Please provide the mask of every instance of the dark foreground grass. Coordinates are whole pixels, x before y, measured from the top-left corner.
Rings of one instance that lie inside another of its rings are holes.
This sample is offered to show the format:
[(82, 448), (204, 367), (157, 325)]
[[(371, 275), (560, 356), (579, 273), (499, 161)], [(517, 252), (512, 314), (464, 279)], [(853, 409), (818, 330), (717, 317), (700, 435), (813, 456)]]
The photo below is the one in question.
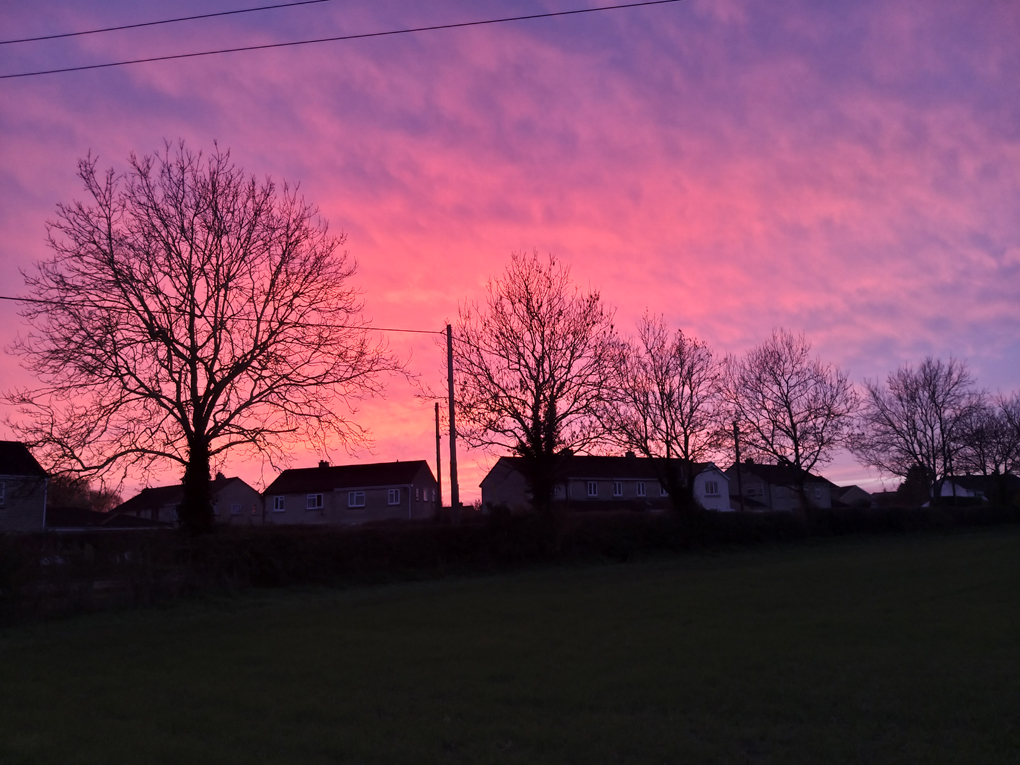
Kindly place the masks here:
[(1020, 532), (1012, 529), (944, 537), (838, 542), (806, 547), (669, 559), (612, 566), (536, 570), (502, 576), (335, 591), (280, 591), (16, 627), (0, 632), (0, 762), (5, 763), (574, 763), (1020, 763)]

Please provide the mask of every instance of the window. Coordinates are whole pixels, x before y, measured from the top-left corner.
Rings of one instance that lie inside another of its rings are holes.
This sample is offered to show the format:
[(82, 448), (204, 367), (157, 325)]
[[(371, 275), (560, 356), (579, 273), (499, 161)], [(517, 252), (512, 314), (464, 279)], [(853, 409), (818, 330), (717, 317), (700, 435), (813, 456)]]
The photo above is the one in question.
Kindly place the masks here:
[(0, 482), (0, 507), (3, 507), (5, 504), (5, 482)]
[(285, 511), (285, 496), (274, 496), (273, 512), (281, 512)]
[(396, 489), (388, 489), (388, 505), (398, 505), (400, 502), (400, 488)]
[(232, 503), (230, 507), (230, 515), (241, 515), (241, 505), (238, 503)]
[(348, 507), (365, 507), (365, 491), (350, 491), (348, 499)]
[(613, 481), (613, 497), (621, 497), (623, 494), (623, 489), (622, 482), (618, 481)]
[(415, 487), (415, 501), (420, 501), (420, 491), (419, 487)]
[(587, 496), (592, 497), (596, 497), (598, 493), (597, 481), (587, 481)]
[(434, 503), (437, 499), (437, 491), (436, 489), (432, 489), (432, 500)]
[(646, 491), (645, 482), (641, 481), (642, 482), (637, 482), (636, 487), (636, 493), (638, 497), (646, 497)]
[(719, 487), (717, 481), (705, 481), (705, 490), (706, 496), (719, 496)]
[(319, 509), (323, 508), (323, 495), (321, 494), (311, 494), (307, 495), (307, 501), (306, 508), (310, 510)]
[(817, 500), (821, 498), (821, 489), (816, 487), (814, 490), (814, 496)]
[[(218, 516), (219, 514), (219, 505), (218, 501), (214, 501), (212, 507), (212, 511), (214, 516)], [(158, 510), (157, 513), (158, 515)]]
[(668, 492), (666, 488), (660, 484), (659, 487), (659, 491), (660, 497), (664, 497), (668, 496)]

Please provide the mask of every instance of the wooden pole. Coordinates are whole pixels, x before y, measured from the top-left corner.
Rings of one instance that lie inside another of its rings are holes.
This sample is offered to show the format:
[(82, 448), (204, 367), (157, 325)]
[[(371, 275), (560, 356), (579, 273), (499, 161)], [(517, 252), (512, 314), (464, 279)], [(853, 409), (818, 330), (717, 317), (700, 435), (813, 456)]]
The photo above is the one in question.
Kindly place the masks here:
[(442, 483), (441, 460), (441, 444), (440, 421), (440, 407), (438, 401), (435, 404), (435, 426), (436, 448), (436, 465), (437, 471), (436, 475), (437, 485), (437, 491), (436, 512), (437, 516), (441, 513), (442, 505)]
[(460, 522), (460, 505), (457, 466), (454, 387), (453, 344), (452, 327), (449, 323), (446, 328), (447, 332), (449, 422), (450, 474), (451, 518), (454, 525)]
[(743, 494), (742, 493), (741, 466), (741, 459), (739, 443), (739, 431), (738, 424), (735, 420), (733, 423), (733, 430), (735, 446), (736, 471), (738, 494), (741, 512), (745, 511)]

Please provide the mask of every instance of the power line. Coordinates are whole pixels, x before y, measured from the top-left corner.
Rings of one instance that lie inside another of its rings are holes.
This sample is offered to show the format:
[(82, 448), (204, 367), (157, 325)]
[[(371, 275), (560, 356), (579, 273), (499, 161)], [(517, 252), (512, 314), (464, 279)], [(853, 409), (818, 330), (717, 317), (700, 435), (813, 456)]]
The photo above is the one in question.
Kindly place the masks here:
[(300, 0), (296, 2), (289, 2), (243, 9), (188, 16), (168, 19), (81, 31), (26, 38), (6, 40), (0, 40), (0, 45), (51, 40), (152, 26), (238, 14), (326, 2), (331, 0)]
[(613, 5), (481, 20), (367, 33), (362, 33), (323, 38), (285, 42), (153, 57), (22, 73), (0, 75), (0, 79), (9, 79), (114, 67), (129, 65), (208, 56), (221, 54), (289, 47), (322, 43), (354, 40), (441, 30), (453, 29), (573, 15), (681, 2), (683, 0), (644, 0), (640, 2), (635, 2)]
[[(320, 327), (340, 329), (358, 329), (368, 331), (425, 334), (436, 335), (445, 334), (445, 330), (427, 330), (403, 328), (381, 327), (354, 325), (346, 325), (323, 323), (311, 323), (297, 322), (294, 326), (313, 327)], [(99, 308), (127, 313), (128, 309), (109, 306), (95, 306), (85, 303), (76, 303), (58, 300), (0, 295), (0, 301), (22, 302), (65, 307), (84, 307)], [(234, 317), (235, 320), (250, 321), (258, 321), (252, 317)]]

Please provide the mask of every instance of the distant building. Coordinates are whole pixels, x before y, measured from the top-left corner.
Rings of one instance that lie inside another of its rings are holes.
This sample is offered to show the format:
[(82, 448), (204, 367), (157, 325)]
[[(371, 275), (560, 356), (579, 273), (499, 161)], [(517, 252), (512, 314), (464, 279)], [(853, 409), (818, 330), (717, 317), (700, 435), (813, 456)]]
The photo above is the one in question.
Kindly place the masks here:
[[(553, 499), (575, 510), (608, 509), (638, 509), (661, 511), (671, 507), (666, 489), (660, 483), (652, 460), (636, 456), (630, 451), (626, 456), (589, 456), (573, 455), (565, 457), (557, 472)], [(483, 508), (504, 505), (514, 512), (529, 511), (531, 504), (522, 467), (522, 457), (500, 457), (481, 482)], [(728, 477), (713, 463), (692, 463), (694, 478), (693, 495), (706, 510), (730, 511)]]
[(944, 480), (941, 490), (941, 498), (976, 498), (983, 501), (1009, 504), (1020, 500), (1020, 478), (1010, 473), (996, 475), (970, 475), (954, 476)]
[(806, 499), (812, 508), (832, 508), (832, 494), (840, 488), (823, 477), (800, 470), (790, 464), (762, 464), (749, 459), (739, 464), (739, 482), (736, 462), (726, 470), (732, 495), (730, 501), (734, 508), (740, 509), (742, 496), (744, 510), (749, 511), (785, 511), (790, 512), (800, 510), (802, 506), (799, 483), (803, 480)]
[(438, 485), (426, 461), (415, 461), (331, 466), (326, 462), (320, 462), (319, 467), (286, 470), (263, 492), (266, 522), (276, 524), (348, 525), (387, 519), (425, 519), (435, 515)]
[(874, 501), (871, 494), (857, 485), (844, 486), (833, 489), (831, 500), (834, 507), (842, 507), (865, 508), (874, 506)]
[[(225, 477), (220, 473), (210, 483), (210, 494), (213, 504), (214, 523), (225, 525), (257, 525), (263, 523), (263, 502), (260, 493), (238, 477)], [(169, 486), (147, 488), (112, 510), (110, 515), (128, 515), (165, 524), (177, 524), (178, 509), (183, 500), (184, 494), (183, 483)]]
[(31, 454), (24, 443), (12, 441), (0, 441), (0, 532), (39, 532), (44, 530), (46, 525), (46, 496), (48, 484), (48, 474)]

